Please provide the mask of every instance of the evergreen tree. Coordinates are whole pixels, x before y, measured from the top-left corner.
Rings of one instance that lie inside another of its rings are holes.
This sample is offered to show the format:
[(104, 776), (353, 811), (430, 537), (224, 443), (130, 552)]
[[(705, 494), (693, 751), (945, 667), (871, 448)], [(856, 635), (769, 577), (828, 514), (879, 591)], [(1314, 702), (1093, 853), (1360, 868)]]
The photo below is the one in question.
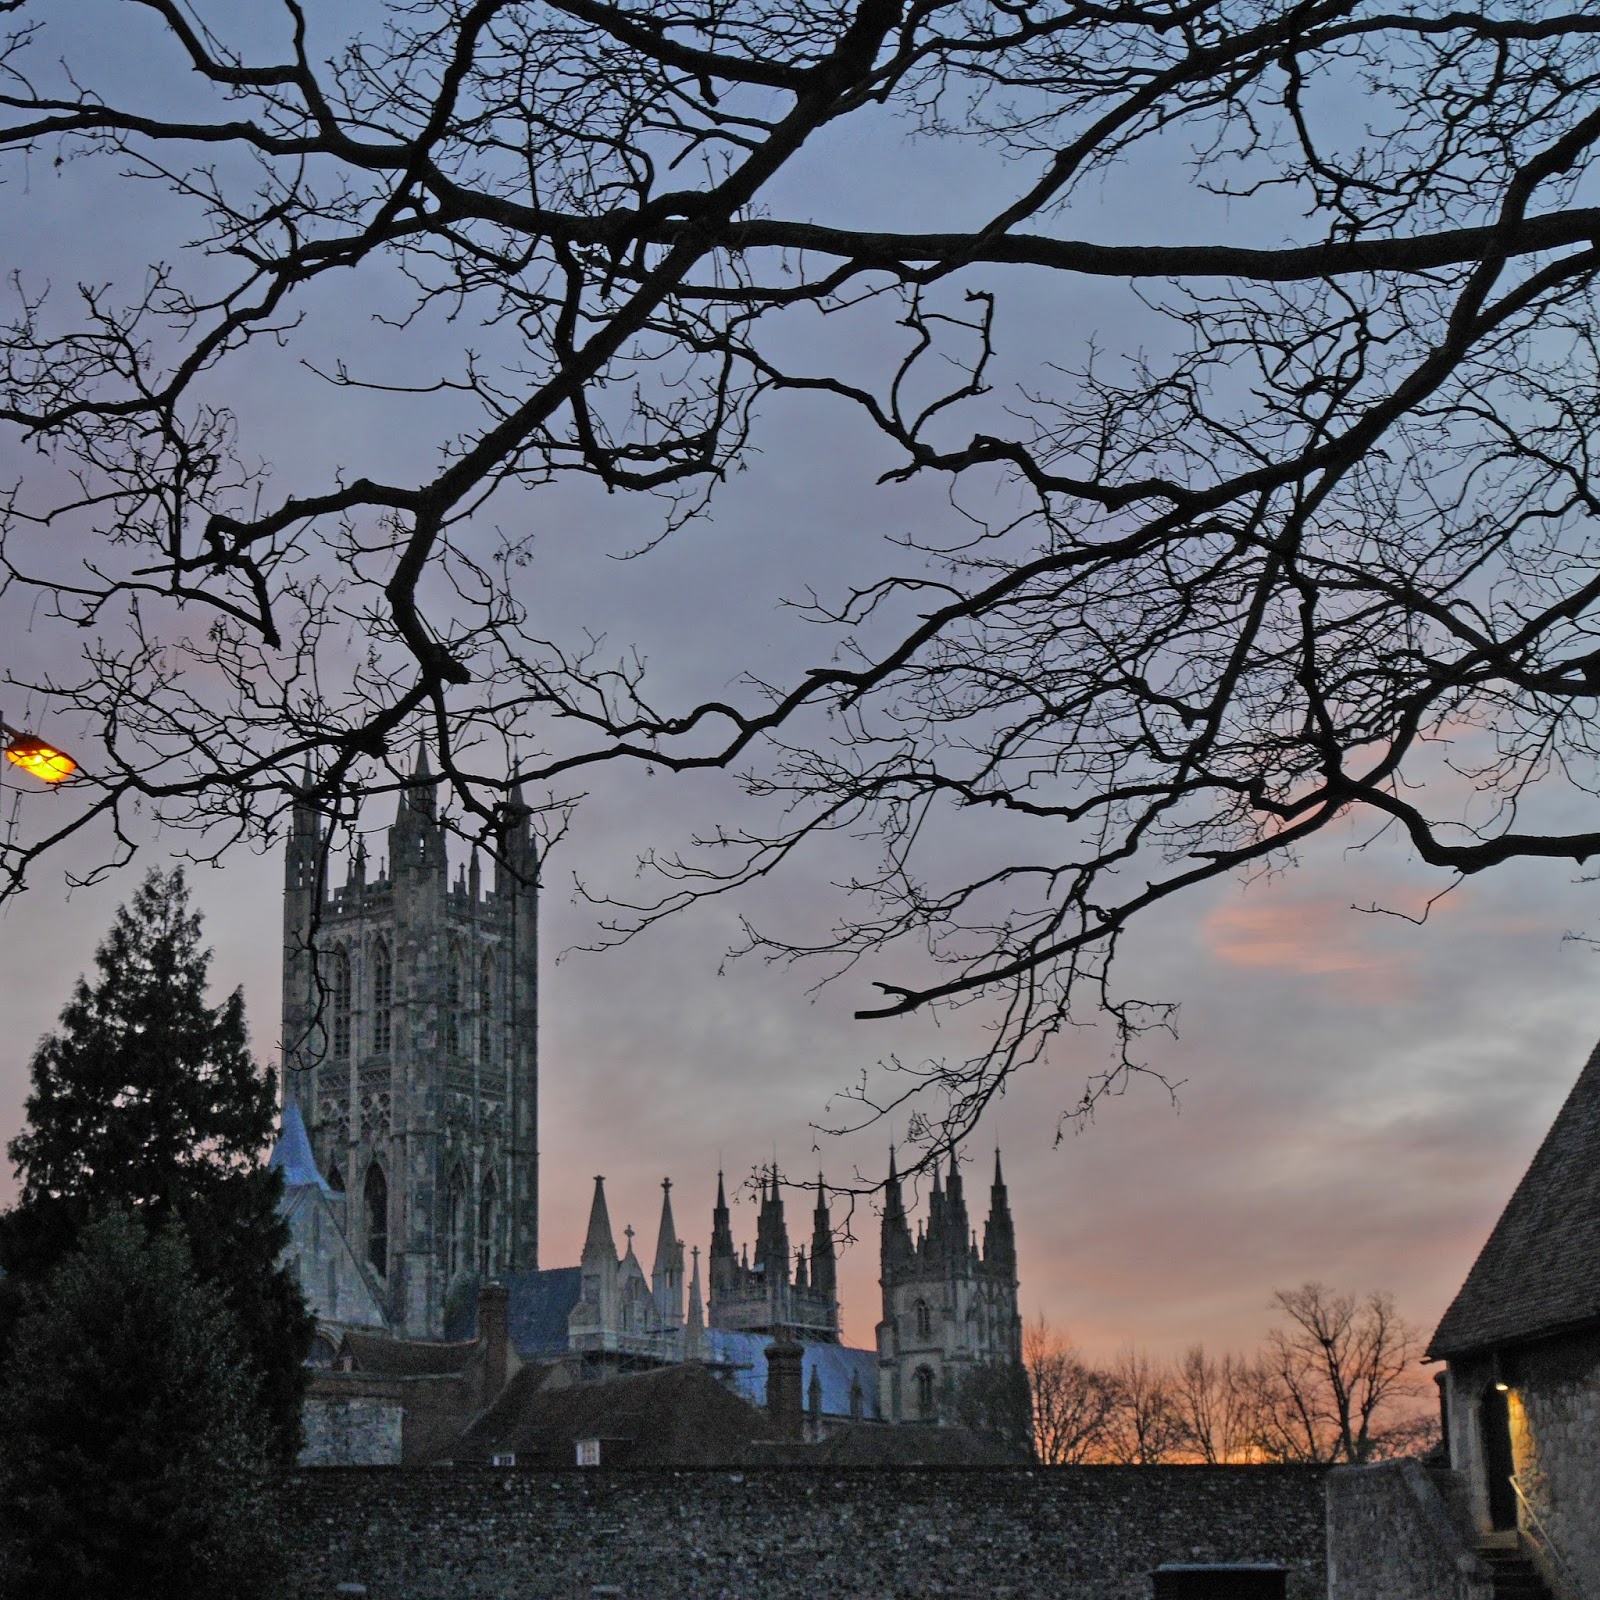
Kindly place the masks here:
[(166, 1600), (238, 1600), (270, 1592), (273, 1576), (263, 1533), (260, 1469), (264, 1463), (255, 1380), (241, 1358), (237, 1330), (216, 1289), (199, 1283), (180, 1227), (150, 1230), (126, 1211), (113, 1211), (85, 1228), (79, 1243), (42, 1281), (25, 1288), (0, 1387), (0, 1594), (9, 1600), (118, 1600), (126, 1596), (162, 1596)]
[(206, 999), (210, 953), (200, 945), (201, 917), (190, 911), (182, 869), (149, 874), (96, 953), (97, 982), (81, 978), (56, 1031), (35, 1050), (26, 1127), (8, 1146), (23, 1186), (16, 1207), (0, 1216), (0, 1258), (9, 1313), (0, 1308), (0, 1338), (15, 1315), (20, 1284), (39, 1281), (69, 1253), (93, 1218), (126, 1207), (155, 1232), (176, 1222), (185, 1231), (198, 1277), (217, 1288), (231, 1312), (266, 1415), (270, 1454), (286, 1464), (297, 1450), (305, 1358), (314, 1329), (297, 1284), (277, 1263), (288, 1233), (278, 1213), (282, 1177), (261, 1159), (276, 1126), (273, 1079), (258, 1070), (248, 1050), (241, 991), (213, 1008)]

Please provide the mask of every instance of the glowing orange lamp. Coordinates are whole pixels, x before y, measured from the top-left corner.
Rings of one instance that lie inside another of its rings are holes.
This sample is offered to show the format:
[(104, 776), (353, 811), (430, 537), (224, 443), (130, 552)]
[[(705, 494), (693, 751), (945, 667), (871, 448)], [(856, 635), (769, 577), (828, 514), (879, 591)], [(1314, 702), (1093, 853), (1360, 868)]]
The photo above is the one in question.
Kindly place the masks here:
[(0, 733), (4, 739), (4, 753), (7, 760), (47, 784), (58, 784), (73, 776), (78, 765), (72, 757), (30, 733), (17, 731), (0, 722)]

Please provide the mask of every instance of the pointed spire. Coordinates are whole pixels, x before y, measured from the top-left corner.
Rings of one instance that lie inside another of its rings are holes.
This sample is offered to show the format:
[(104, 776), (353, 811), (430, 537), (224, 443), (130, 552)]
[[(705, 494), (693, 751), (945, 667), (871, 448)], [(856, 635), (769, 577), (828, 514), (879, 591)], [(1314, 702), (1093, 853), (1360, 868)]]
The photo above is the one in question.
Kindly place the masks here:
[(886, 1286), (895, 1273), (909, 1263), (912, 1255), (912, 1242), (897, 1169), (894, 1148), (891, 1144), (881, 1227), (881, 1272)]
[(417, 778), (432, 778), (431, 769), (428, 757), (426, 738), (419, 738), (417, 753), (413, 769), (413, 776)]
[(796, 1290), (809, 1292), (810, 1284), (805, 1248), (803, 1245), (797, 1248), (794, 1276), (794, 1286)]
[(624, 1227), (624, 1233), (627, 1243), (624, 1260), (631, 1258), (636, 1259), (633, 1246), (635, 1231), (630, 1223)]
[(670, 1178), (663, 1178), (661, 1185), (663, 1192), (663, 1199), (655, 1257), (655, 1268), (661, 1270), (669, 1264), (677, 1239), (670, 1197), (672, 1184)]
[(932, 1180), (925, 1234), (928, 1249), (931, 1255), (941, 1253), (946, 1241), (946, 1199), (939, 1166), (936, 1160), (932, 1164)]
[(813, 1293), (835, 1303), (837, 1291), (836, 1266), (833, 1232), (828, 1208), (823, 1174), (819, 1170), (817, 1184), (817, 1200), (814, 1213), (811, 1252), (811, 1285)]
[(964, 1196), (964, 1185), (960, 1173), (955, 1149), (951, 1148), (945, 1205), (946, 1239), (947, 1247), (952, 1259), (966, 1252), (971, 1231)]
[(986, 1263), (1014, 1275), (1016, 1267), (1016, 1250), (1014, 1226), (1009, 1208), (1008, 1197), (1001, 1166), (1000, 1152), (997, 1146), (989, 1216), (984, 1229), (983, 1258)]
[(662, 1179), (663, 1201), (652, 1273), (652, 1293), (665, 1326), (672, 1328), (681, 1327), (683, 1320), (683, 1244), (677, 1237), (670, 1199), (671, 1179)]
[(695, 1246), (692, 1251), (693, 1264), (684, 1342), (684, 1360), (702, 1360), (705, 1356), (705, 1328), (699, 1260), (701, 1251)]
[(596, 1175), (594, 1193), (583, 1252), (583, 1261), (588, 1262), (591, 1256), (602, 1257), (614, 1263), (617, 1258), (603, 1185), (604, 1181), (603, 1175)]
[(788, 1287), (791, 1255), (776, 1164), (762, 1181), (763, 1198), (757, 1228), (756, 1263), (764, 1271), (764, 1281), (769, 1290), (778, 1285)]

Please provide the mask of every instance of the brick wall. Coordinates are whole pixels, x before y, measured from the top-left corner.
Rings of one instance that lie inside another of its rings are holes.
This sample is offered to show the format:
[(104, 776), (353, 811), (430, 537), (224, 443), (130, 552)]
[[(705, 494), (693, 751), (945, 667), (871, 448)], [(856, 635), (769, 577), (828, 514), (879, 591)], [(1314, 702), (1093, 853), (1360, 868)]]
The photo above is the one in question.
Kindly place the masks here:
[(1493, 1578), (1472, 1550), (1467, 1531), (1457, 1524), (1428, 1474), (1414, 1461), (1334, 1469), (1326, 1480), (1327, 1510), (1328, 1600), (1493, 1600)]
[(332, 1597), (340, 1583), (363, 1583), (370, 1600), (587, 1600), (596, 1593), (681, 1600), (815, 1600), (822, 1595), (904, 1600), (925, 1596), (1052, 1597), (1056, 1600), (1148, 1600), (1152, 1569), (1166, 1562), (1278, 1563), (1289, 1569), (1289, 1600), (1321, 1600), (1326, 1593), (1323, 1468), (818, 1469), (802, 1468), (578, 1471), (328, 1469), (297, 1474), (288, 1487), (282, 1542), (296, 1577), (295, 1600)]

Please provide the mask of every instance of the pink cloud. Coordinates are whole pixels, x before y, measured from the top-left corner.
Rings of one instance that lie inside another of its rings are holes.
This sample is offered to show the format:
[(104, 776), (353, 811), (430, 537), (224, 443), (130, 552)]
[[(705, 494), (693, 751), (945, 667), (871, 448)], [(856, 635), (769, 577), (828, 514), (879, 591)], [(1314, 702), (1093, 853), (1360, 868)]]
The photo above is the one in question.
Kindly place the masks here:
[(1379, 922), (1354, 910), (1348, 900), (1261, 895), (1259, 891), (1213, 909), (1200, 924), (1200, 941), (1215, 959), (1227, 965), (1303, 977), (1329, 979), (1352, 998), (1386, 1002), (1401, 998), (1409, 989), (1410, 954), (1381, 949)]

